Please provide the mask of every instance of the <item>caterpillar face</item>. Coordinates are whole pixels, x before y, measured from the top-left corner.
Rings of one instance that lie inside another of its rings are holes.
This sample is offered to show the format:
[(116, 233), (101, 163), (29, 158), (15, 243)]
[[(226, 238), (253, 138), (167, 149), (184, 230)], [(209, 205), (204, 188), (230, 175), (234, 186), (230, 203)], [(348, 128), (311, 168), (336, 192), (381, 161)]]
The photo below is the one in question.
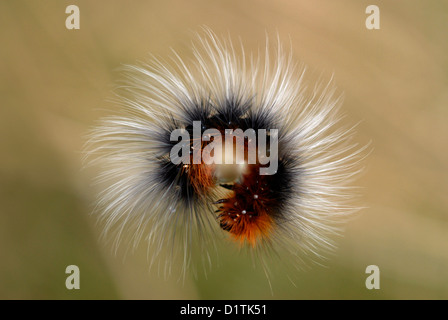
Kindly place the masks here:
[[(258, 241), (269, 238), (272, 229), (284, 212), (281, 204), (285, 202), (287, 195), (294, 187), (291, 177), (296, 175), (297, 164), (293, 165), (295, 161), (292, 157), (284, 152), (288, 147), (286, 141), (281, 140), (280, 150), (283, 155), (278, 159), (278, 146), (272, 151), (270, 147), (270, 130), (276, 125), (272, 114), (258, 114), (256, 110), (249, 105), (241, 105), (228, 102), (223, 106), (195, 106), (193, 116), (186, 115), (183, 124), (173, 122), (172, 126), (179, 130), (184, 129), (189, 138), (183, 143), (188, 145), (188, 165), (183, 162), (177, 164), (167, 161), (165, 157), (160, 160), (160, 176), (166, 186), (174, 185), (183, 191), (180, 195), (187, 206), (193, 197), (199, 201), (206, 201), (203, 197), (212, 194), (214, 188), (224, 188), (228, 191), (224, 198), (212, 202), (218, 206), (216, 212), (218, 222), (221, 228), (229, 233), (242, 244), (246, 242), (254, 247)], [(209, 147), (213, 139), (207, 139), (195, 145), (195, 141), (207, 138), (206, 131), (214, 128), (218, 134), (226, 138), (219, 141), (220, 152), (215, 152), (214, 156), (219, 157), (219, 163), (206, 164), (203, 159), (199, 163), (193, 164), (196, 153), (202, 155), (205, 148)], [(270, 174), (264, 174), (260, 169), (270, 164), (261, 164), (259, 157), (266, 151), (271, 156), (271, 151), (277, 153), (276, 158), (275, 170)], [(198, 122), (199, 138), (194, 138), (193, 123)], [(233, 133), (237, 130), (248, 133), (238, 138)], [(256, 141), (264, 143), (264, 151), (259, 150)], [(178, 141), (172, 141), (171, 150)], [(236, 162), (238, 147), (241, 151)], [(259, 135), (260, 129), (264, 134)], [(278, 145), (278, 140), (273, 141)]]
[(259, 250), (270, 248), (286, 251), (297, 261), (304, 255), (319, 257), (334, 246), (332, 241), (342, 217), (357, 210), (351, 203), (353, 188), (350, 184), (359, 171), (358, 165), (365, 149), (350, 142), (354, 132), (339, 125), (339, 99), (335, 97), (333, 85), (317, 85), (310, 91), (304, 83), (304, 72), (299, 72), (291, 54), (285, 55), (279, 43), (274, 49), (267, 45), (264, 55), (247, 57), (243, 50), (237, 51), (230, 41), (219, 41), (210, 30), (194, 46), (192, 61), (184, 62), (176, 53), (170, 64), (153, 58), (150, 63), (127, 67), (117, 95), (121, 111), (118, 115), (106, 118), (92, 132), (87, 155), (92, 164), (102, 164), (98, 181), (105, 185), (98, 198), (97, 213), (104, 226), (104, 236), (114, 239), (116, 247), (123, 241), (134, 246), (145, 238), (155, 258), (169, 247), (174, 255), (183, 257), (185, 270), (191, 264), (189, 254), (193, 245), (207, 251), (207, 243), (220, 235), (228, 236), (240, 245)]

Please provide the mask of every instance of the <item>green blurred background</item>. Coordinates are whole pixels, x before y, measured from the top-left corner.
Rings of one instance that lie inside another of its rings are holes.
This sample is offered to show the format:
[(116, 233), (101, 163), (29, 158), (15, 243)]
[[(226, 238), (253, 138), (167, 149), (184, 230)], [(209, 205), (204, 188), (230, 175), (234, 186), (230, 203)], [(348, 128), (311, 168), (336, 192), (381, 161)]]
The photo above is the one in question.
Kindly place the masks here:
[[(184, 299), (348, 299), (448, 299), (448, 151), (448, 1), (374, 1), (381, 11), (381, 29), (370, 31), (365, 28), (365, 8), (372, 2), (339, 0), (217, 1), (196, 0), (184, 1), (70, 1), (52, 0), (38, 1), (0, 0), (0, 298), (49, 299)], [(281, 38), (292, 43), (296, 59), (307, 64), (311, 71), (328, 77), (334, 72), (339, 91), (345, 93), (344, 110), (347, 123), (361, 122), (356, 139), (361, 143), (372, 141), (372, 152), (365, 162), (367, 169), (359, 181), (363, 193), (362, 204), (369, 207), (348, 224), (335, 255), (328, 260), (325, 267), (316, 267), (298, 274), (295, 287), (281, 277), (272, 276), (272, 293), (261, 268), (253, 269), (250, 260), (230, 250), (220, 249), (220, 263), (204, 276), (188, 277), (183, 282), (174, 277), (164, 281), (155, 270), (149, 271), (144, 249), (126, 257), (112, 255), (110, 247), (98, 241), (99, 230), (90, 214), (96, 190), (90, 185), (94, 170), (81, 171), (81, 154), (86, 132), (99, 117), (109, 113), (111, 89), (120, 75), (116, 70), (121, 64), (143, 59), (150, 53), (163, 57), (169, 56), (171, 47), (181, 54), (188, 54), (192, 34), (203, 25), (209, 26), (218, 34), (229, 34), (235, 39), (241, 37), (248, 51), (255, 50), (264, 43), (265, 35), (279, 33)], [(77, 264), (81, 271), (81, 289), (69, 291), (65, 287), (65, 266)], [(381, 290), (365, 289), (365, 268), (373, 263), (381, 269)], [(67, 30), (65, 7), (71, 4), (79, 5), (81, 15), (81, 30)]]

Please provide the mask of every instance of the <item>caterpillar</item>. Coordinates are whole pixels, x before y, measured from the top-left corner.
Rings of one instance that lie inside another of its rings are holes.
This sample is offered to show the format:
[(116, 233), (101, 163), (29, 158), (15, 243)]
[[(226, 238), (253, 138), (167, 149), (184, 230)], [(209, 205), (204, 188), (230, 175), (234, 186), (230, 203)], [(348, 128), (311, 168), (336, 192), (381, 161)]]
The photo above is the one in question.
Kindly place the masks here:
[(168, 260), (181, 257), (184, 271), (191, 267), (191, 248), (199, 248), (205, 260), (210, 260), (208, 244), (225, 237), (237, 246), (260, 252), (268, 250), (282, 250), (301, 261), (303, 256), (319, 258), (334, 247), (334, 235), (340, 233), (341, 222), (358, 209), (353, 203), (355, 187), (351, 185), (361, 170), (360, 165), (366, 147), (353, 142), (354, 129), (341, 125), (340, 100), (332, 80), (325, 84), (319, 83), (309, 90), (305, 77), (305, 69), (294, 61), (292, 51), (286, 53), (279, 40), (273, 46), (267, 41), (265, 49), (255, 54), (246, 54), (243, 44), (237, 47), (227, 38), (220, 39), (209, 29), (198, 35), (193, 45), (191, 60), (185, 61), (175, 51), (167, 62), (152, 56), (150, 61), (125, 66), (116, 101), (120, 109), (119, 114), (103, 118), (90, 134), (86, 154), (89, 164), (101, 164), (97, 181), (105, 185), (98, 197), (96, 213), (103, 224), (103, 236), (112, 240), (116, 248), (124, 241), (131, 247), (135, 247), (144, 239), (151, 251), (151, 262), (165, 251), (170, 251)]

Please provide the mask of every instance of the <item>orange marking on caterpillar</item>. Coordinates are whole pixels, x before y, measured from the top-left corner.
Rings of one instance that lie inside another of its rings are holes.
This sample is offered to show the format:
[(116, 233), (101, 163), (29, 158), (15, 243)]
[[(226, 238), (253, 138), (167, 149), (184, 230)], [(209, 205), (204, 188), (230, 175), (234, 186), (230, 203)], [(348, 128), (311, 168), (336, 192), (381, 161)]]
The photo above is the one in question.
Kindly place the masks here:
[(269, 238), (275, 222), (269, 210), (275, 203), (275, 199), (272, 198), (267, 182), (268, 178), (259, 174), (259, 165), (250, 165), (248, 173), (243, 176), (243, 180), (241, 184), (235, 183), (233, 187), (233, 195), (226, 199), (219, 200), (217, 203), (221, 204), (218, 210), (220, 216), (218, 216), (221, 228), (229, 232), (235, 240), (242, 244), (247, 243), (254, 247), (260, 240)]

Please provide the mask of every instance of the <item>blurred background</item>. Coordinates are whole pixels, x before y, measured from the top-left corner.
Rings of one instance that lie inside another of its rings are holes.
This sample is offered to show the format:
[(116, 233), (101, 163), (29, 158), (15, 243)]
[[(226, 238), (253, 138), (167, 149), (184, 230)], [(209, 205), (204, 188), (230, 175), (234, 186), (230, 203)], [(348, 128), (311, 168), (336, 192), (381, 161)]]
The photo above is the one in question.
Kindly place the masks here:
[[(448, 299), (448, 37), (448, 1), (373, 1), (380, 8), (381, 30), (367, 30), (365, 26), (366, 10), (371, 1), (321, 0), (310, 1), (288, 0), (207, 1), (203, 0), (125, 1), (0, 0), (0, 298), (8, 299), (350, 299)], [(156, 270), (148, 271), (145, 250), (124, 257), (112, 255), (111, 248), (97, 240), (100, 232), (90, 214), (96, 191), (91, 184), (93, 170), (82, 170), (81, 156), (86, 133), (99, 117), (110, 113), (111, 90), (120, 76), (116, 70), (123, 64), (145, 59), (149, 53), (166, 58), (173, 47), (181, 55), (188, 53), (193, 34), (206, 24), (219, 35), (229, 33), (233, 39), (241, 38), (247, 51), (256, 50), (264, 43), (266, 34), (278, 33), (283, 40), (291, 42), (296, 59), (306, 64), (311, 72), (329, 78), (333, 72), (338, 89), (345, 95), (343, 110), (348, 124), (361, 121), (356, 138), (362, 145), (372, 140), (372, 152), (365, 162), (366, 170), (358, 182), (362, 188), (362, 214), (348, 224), (335, 255), (328, 260), (325, 267), (316, 266), (296, 276), (295, 287), (286, 278), (271, 277), (272, 291), (261, 268), (253, 269), (250, 259), (224, 248), (220, 254), (220, 263), (204, 276), (163, 279)], [(71, 264), (78, 265), (81, 271), (81, 289), (68, 291), (65, 286), (65, 267)], [(365, 268), (371, 264), (379, 266), (381, 273), (381, 290), (367, 290)], [(65, 9), (70, 3), (80, 7), (80, 30), (67, 30)]]

